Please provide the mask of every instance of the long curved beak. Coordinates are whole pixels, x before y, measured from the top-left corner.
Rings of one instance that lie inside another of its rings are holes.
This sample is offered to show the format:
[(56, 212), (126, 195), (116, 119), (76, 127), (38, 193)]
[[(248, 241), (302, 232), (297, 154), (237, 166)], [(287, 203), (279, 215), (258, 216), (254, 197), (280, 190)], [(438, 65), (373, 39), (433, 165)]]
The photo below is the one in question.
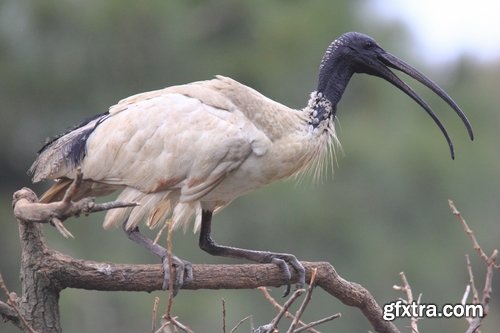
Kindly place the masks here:
[(377, 59), (382, 63), (371, 70), (370, 74), (381, 77), (391, 83), (410, 97), (424, 109), (434, 121), (444, 135), (449, 147), (452, 159), (454, 159), (454, 149), (453, 144), (446, 130), (441, 122), (427, 103), (418, 96), (413, 89), (396, 76), (388, 67), (398, 70), (406, 74), (415, 79), (430, 89), (445, 101), (457, 114), (460, 117), (466, 128), (470, 139), (473, 140), (474, 136), (471, 124), (461, 109), (446, 92), (435, 83), (410, 65), (389, 53), (385, 52), (378, 55)]

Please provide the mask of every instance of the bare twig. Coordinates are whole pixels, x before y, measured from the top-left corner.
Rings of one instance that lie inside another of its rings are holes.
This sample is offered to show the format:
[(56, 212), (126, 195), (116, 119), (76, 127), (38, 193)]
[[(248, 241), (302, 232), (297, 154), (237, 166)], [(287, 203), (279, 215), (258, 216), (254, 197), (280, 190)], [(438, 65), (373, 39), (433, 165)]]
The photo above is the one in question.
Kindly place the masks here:
[(404, 273), (405, 272), (400, 272), (400, 276), (403, 282), (403, 286), (402, 291), (404, 291), (406, 294), (408, 303), (413, 303), (414, 300), (413, 297), (412, 291), (408, 281)]
[(484, 318), (488, 315), (489, 311), (489, 303), (491, 298), (492, 288), (493, 272), (496, 267), (495, 262), (499, 252), (495, 249), (492, 254), (487, 261), (488, 265), (487, 266), (487, 270), (483, 292), (480, 304), (483, 306), (483, 316), (479, 317), (471, 318), (469, 322), (469, 326), (466, 333), (473, 333), (478, 332)]
[(482, 321), (480, 317), (476, 317), (478, 318), (471, 319), (470, 323), (466, 331), (466, 333), (475, 333), (479, 332), (479, 329), (481, 325)]
[(183, 324), (177, 320), (177, 317), (172, 317), (174, 318), (170, 318), (170, 321), (177, 327), (183, 331), (187, 333), (194, 333), (187, 325)]
[[(285, 315), (293, 320), (287, 331), (287, 333), (301, 332), (306, 330), (310, 332), (320, 333), (313, 328), (313, 327), (334, 319), (340, 317), (340, 313), (328, 317), (306, 324), (300, 320), (300, 319), (312, 297), (313, 287), (314, 289), (317, 273), (317, 269), (313, 268), (307, 291), (303, 289), (296, 290), (282, 306), (272, 297), (269, 294), (266, 288), (260, 286), (259, 290), (263, 293), (265, 297), (275, 308), (279, 309), (278, 313), (269, 324), (261, 326), (252, 331), (257, 332), (271, 333), (278, 332), (277, 326), (281, 318)], [(295, 300), (306, 291), (305, 297), (295, 315), (292, 315), (288, 310)], [(303, 326), (296, 328), (299, 324)]]
[(7, 298), (7, 304), (16, 314), (17, 318), (25, 329), (29, 332), (32, 333), (38, 333), (38, 331), (34, 330), (31, 326), (26, 320), (19, 310), (16, 304), (16, 300), (14, 294), (9, 292), (9, 291), (4, 281), (2, 274), (0, 274), (0, 287), (4, 293)]
[(266, 288), (260, 286), (259, 290), (263, 292), (265, 296), (270, 302), (278, 305), (279, 311), (275, 317), (274, 317), (270, 323), (260, 326), (251, 332), (273, 333), (278, 332), (277, 327), (282, 317), (287, 313), (288, 313), (291, 318), (294, 319), (296, 318), (288, 312), (288, 310), (297, 298), (302, 295), (305, 290), (301, 289), (296, 290), (287, 300), (283, 306), (279, 305), (269, 294)]
[[(295, 318), (293, 314), (288, 311), (288, 309), (298, 297), (302, 295), (306, 291), (303, 289), (299, 289), (294, 292), (289, 298), (286, 303), (282, 306), (270, 295), (266, 287), (259, 287), (258, 289), (262, 292), (264, 296), (272, 305), (274, 307), (280, 311), (275, 318), (271, 321), (271, 325), (275, 324), (273, 328), (276, 328), (278, 322), (283, 315), (288, 318), (292, 320)], [(320, 333), (313, 329), (309, 329), (309, 333)], [(307, 324), (301, 321), (300, 321), (301, 326)]]
[(157, 313), (160, 298), (156, 296), (154, 299), (153, 307), (152, 312), (152, 331), (153, 333), (156, 331)]
[[(285, 313), (289, 313), (288, 310), (298, 297), (304, 293), (306, 291), (303, 289), (298, 289), (290, 296), (276, 316), (273, 319), (270, 324), (271, 328), (270, 332), (274, 332), (277, 328), (278, 323)], [(294, 319), (296, 318), (291, 314), (290, 313), (291, 318)]]
[(316, 321), (311, 322), (305, 325), (300, 327), (297, 329), (293, 331), (293, 333), (297, 333), (301, 332), (305, 330), (310, 330), (312, 327), (317, 326), (324, 323), (341, 317), (341, 313), (337, 313), (337, 314), (332, 315)]
[(461, 299), (461, 300), (460, 304), (465, 305), (469, 296), (471, 289), (471, 288), (470, 284), (467, 284), (463, 295)]
[(492, 254), (488, 259), (489, 264), (487, 268), (487, 273), (485, 279), (485, 285), (483, 291), (483, 296), (481, 302), (485, 307), (485, 314), (487, 314), (489, 306), (489, 302), (491, 298), (492, 288), (493, 273), (493, 269), (496, 268), (495, 262), (498, 255), (498, 250), (495, 249)]
[(472, 301), (474, 304), (478, 304), (480, 302), (479, 295), (478, 291), (475, 284), (474, 277), (472, 269), (472, 267), (469, 256), (467, 253), (465, 256), (466, 258), (467, 268), (469, 276), (469, 285), (472, 290), (472, 293), (473, 297)]
[(226, 333), (226, 312), (225, 301), (226, 300), (222, 299), (222, 332), (225, 333)]
[(252, 318), (252, 315), (250, 315), (242, 319), (237, 323), (233, 329), (231, 329), (230, 333), (234, 333), (239, 327), (239, 326), (247, 320)]
[(312, 293), (315, 283), (317, 273), (317, 269), (316, 268), (312, 270), (311, 276), (310, 283), (309, 283), (305, 297), (301, 305), (297, 311), (287, 333), (293, 333), (293, 332), (297, 326), (300, 319), (304, 312), (312, 297)]
[(290, 333), (296, 333), (301, 332), (305, 330), (312, 331), (310, 330), (316, 331), (313, 327), (335, 319), (341, 317), (341, 312), (321, 319), (316, 321), (311, 322), (296, 329), (295, 327), (300, 323), (301, 323), (300, 319), (305, 309), (309, 303), (312, 297), (313, 287), (314, 289), (317, 273), (317, 269), (313, 269), (309, 285), (304, 299), (300, 307), (297, 312), (293, 321), (288, 331)]
[[(494, 269), (499, 269), (500, 265), (495, 263), (498, 255), (498, 250), (494, 249), (491, 255), (487, 256), (477, 240), (472, 230), (468, 225), (465, 220), (455, 206), (452, 200), (448, 200), (449, 206), (452, 212), (461, 223), (467, 236), (471, 239), (473, 248), (479, 256), (486, 264), (487, 268), (484, 287), (481, 299), (479, 298), (479, 294), (476, 288), (470, 260), (468, 255), (466, 255), (467, 267), (469, 278), (469, 284), (473, 292), (473, 304), (481, 304), (483, 308), (483, 317), (478, 316), (474, 318), (466, 318), (469, 324), (469, 326), (466, 333), (473, 333), (478, 332), (483, 320), (489, 313), (489, 303), (491, 298), (493, 273)], [(462, 299), (462, 301), (466, 300), (467, 289)]]
[[(405, 272), (400, 272), (400, 276), (402, 280), (403, 284), (403, 286), (396, 286), (398, 285), (393, 286), (393, 289), (401, 291), (405, 293), (407, 298), (407, 303), (410, 304), (414, 303), (414, 300), (412, 291), (409, 283), (404, 273)], [(418, 318), (414, 317), (410, 317), (410, 327), (413, 333), (417, 333), (419, 332), (418, 327)], [(420, 301), (420, 295), (418, 301), (419, 303)]]
[(0, 272), (0, 287), (5, 295), (7, 299), (7, 303), (0, 301), (0, 317), (5, 321), (11, 321), (13, 324), (22, 329), (23, 327), (23, 323), (22, 319), (24, 319), (21, 314), (16, 304), (16, 299), (15, 295), (11, 294), (8, 289), (3, 279), (3, 277)]
[(8, 304), (2, 301), (0, 301), (0, 317), (2, 317), (4, 321), (11, 321), (14, 325), (20, 327), (18, 328), (22, 328), (17, 312)]
[[(172, 326), (172, 324), (170, 320), (166, 320), (165, 318), (161, 318), (163, 319), (161, 325), (154, 333), (160, 333), (164, 332), (167, 327), (168, 326)], [(174, 332), (178, 332), (177, 331), (174, 325)], [(171, 332), (170, 330), (167, 332)]]
[[(457, 218), (461, 223), (463, 225), (464, 231), (469, 237), (472, 241), (474, 250), (477, 252), (481, 259), (482, 259), (488, 264), (490, 259), (483, 250), (479, 244), (473, 232), (469, 227), (465, 220), (454, 204), (452, 200), (448, 199), (449, 206), (452, 212)], [(500, 264), (493, 264), (493, 267), (500, 269)]]

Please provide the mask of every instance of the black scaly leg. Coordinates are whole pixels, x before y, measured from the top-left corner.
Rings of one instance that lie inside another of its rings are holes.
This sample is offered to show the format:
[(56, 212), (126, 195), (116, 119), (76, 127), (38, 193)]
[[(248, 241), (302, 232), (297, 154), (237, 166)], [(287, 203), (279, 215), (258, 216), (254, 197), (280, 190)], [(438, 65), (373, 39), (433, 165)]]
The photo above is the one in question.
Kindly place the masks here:
[[(299, 275), (299, 280), (297, 284), (297, 288), (302, 288), (305, 283), (305, 270), (303, 266), (294, 255), (290, 254), (251, 250), (219, 245), (211, 237), (211, 228), (212, 212), (210, 211), (203, 210), (202, 215), (201, 228), (199, 242), (200, 248), (212, 255), (226, 257), (241, 258), (260, 263), (274, 263), (279, 267), (288, 281), (291, 281), (291, 275), (287, 264), (293, 267)], [(289, 282), (283, 297), (288, 295), (290, 291), (290, 282)]]
[[(128, 231), (126, 228), (127, 221), (124, 222), (123, 228), (129, 238), (146, 249), (150, 252), (161, 258), (163, 266), (164, 274), (162, 289), (167, 290), (169, 283), (169, 276), (170, 272), (167, 251), (165, 248), (155, 243), (149, 238), (140, 232), (138, 226)], [(175, 256), (172, 256), (174, 269), (175, 269), (175, 278), (173, 291), (175, 296), (179, 290), (183, 285), (192, 282), (192, 264)]]

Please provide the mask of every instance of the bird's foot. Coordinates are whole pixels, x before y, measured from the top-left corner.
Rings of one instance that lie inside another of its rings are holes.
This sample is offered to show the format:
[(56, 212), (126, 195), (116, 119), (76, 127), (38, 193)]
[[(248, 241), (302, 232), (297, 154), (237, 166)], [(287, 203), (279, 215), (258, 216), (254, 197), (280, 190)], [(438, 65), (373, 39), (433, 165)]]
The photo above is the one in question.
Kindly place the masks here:
[(283, 253), (276, 253), (265, 251), (252, 250), (220, 245), (215, 242), (211, 237), (211, 228), (212, 212), (207, 210), (202, 210), (202, 217), (199, 244), (200, 248), (210, 254), (218, 256), (244, 259), (260, 263), (272, 263), (278, 266), (287, 282), (287, 286), (283, 296), (285, 297), (290, 293), (292, 276), (289, 267), (290, 265), (298, 274), (297, 288), (302, 288), (305, 284), (305, 270), (303, 266), (294, 255)]
[[(168, 289), (169, 285), (170, 272), (169, 257), (167, 249), (154, 242), (149, 238), (140, 232), (138, 226), (131, 229), (126, 229), (126, 220), (123, 225), (123, 229), (131, 240), (142, 246), (152, 253), (161, 258), (164, 272), (162, 288), (164, 290)], [(174, 269), (175, 278), (173, 281), (173, 295), (176, 295), (181, 287), (191, 282), (193, 277), (192, 270), (192, 264), (173, 255), (172, 256), (172, 265)]]
[(296, 284), (296, 288), (299, 289), (303, 288), (305, 284), (305, 268), (295, 256), (291, 254), (281, 253), (269, 253), (269, 257), (270, 259), (269, 263), (273, 263), (277, 265), (288, 282), (283, 296), (284, 297), (288, 296), (290, 292), (291, 288), (291, 280), (292, 278), (290, 270), (288, 266), (289, 265), (297, 272), (298, 276), (298, 280)]
[[(173, 295), (176, 296), (179, 290), (185, 285), (189, 284), (193, 280), (192, 265), (190, 262), (180, 259), (176, 256), (172, 256), (172, 265), (175, 277), (173, 281)], [(164, 271), (162, 289), (166, 291), (169, 287), (170, 276), (171, 272), (168, 257), (167, 255), (162, 256), (162, 262)]]

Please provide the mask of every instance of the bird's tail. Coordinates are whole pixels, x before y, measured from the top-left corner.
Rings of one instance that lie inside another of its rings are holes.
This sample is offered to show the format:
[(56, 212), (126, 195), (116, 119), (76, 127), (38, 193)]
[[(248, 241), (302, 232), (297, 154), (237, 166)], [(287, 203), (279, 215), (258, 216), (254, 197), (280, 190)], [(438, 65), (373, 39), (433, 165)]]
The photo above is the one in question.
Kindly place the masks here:
[(145, 193), (131, 187), (127, 187), (118, 196), (117, 201), (130, 202), (134, 202), (139, 205), (133, 207), (111, 210), (107, 212), (103, 225), (106, 230), (120, 225), (126, 222), (125, 227), (128, 230), (132, 229), (145, 219), (146, 225), (152, 228), (160, 226), (165, 223), (170, 219), (172, 222), (172, 230), (182, 226), (185, 231), (194, 218), (194, 233), (200, 228), (201, 222), (201, 206), (199, 201), (184, 203), (179, 202), (179, 194), (175, 191), (166, 191), (154, 193)]
[(60, 179), (55, 183), (44, 193), (40, 199), (41, 204), (42, 203), (47, 203), (57, 201), (62, 199), (68, 188), (71, 184), (74, 181), (70, 179)]
[[(82, 180), (82, 181), (71, 198), (72, 201), (77, 201), (83, 198), (88, 197), (102, 196), (110, 194), (116, 190), (122, 188), (122, 186), (112, 185), (96, 182), (89, 180)], [(63, 178), (58, 180), (44, 193), (40, 199), (40, 203), (47, 203), (62, 200), (66, 192), (74, 180), (67, 178)]]
[[(123, 202), (133, 202), (139, 205), (132, 207), (109, 210), (106, 215), (103, 226), (106, 230), (120, 225), (126, 222), (125, 228), (129, 230), (138, 225), (141, 221), (145, 221), (147, 226), (152, 229), (161, 226), (170, 218), (172, 221), (172, 229), (176, 229), (182, 227), (185, 232), (190, 223), (194, 218), (194, 224), (193, 231), (197, 232), (201, 225), (201, 206), (199, 201), (184, 203), (179, 203), (179, 194), (174, 191), (168, 191), (153, 193), (145, 193), (130, 187), (125, 187), (116, 200)], [(111, 193), (119, 187), (94, 182), (87, 180), (83, 180), (72, 199), (75, 201), (85, 197), (105, 195)], [(47, 203), (61, 200), (74, 180), (65, 178), (59, 180), (42, 195), (40, 202)]]

